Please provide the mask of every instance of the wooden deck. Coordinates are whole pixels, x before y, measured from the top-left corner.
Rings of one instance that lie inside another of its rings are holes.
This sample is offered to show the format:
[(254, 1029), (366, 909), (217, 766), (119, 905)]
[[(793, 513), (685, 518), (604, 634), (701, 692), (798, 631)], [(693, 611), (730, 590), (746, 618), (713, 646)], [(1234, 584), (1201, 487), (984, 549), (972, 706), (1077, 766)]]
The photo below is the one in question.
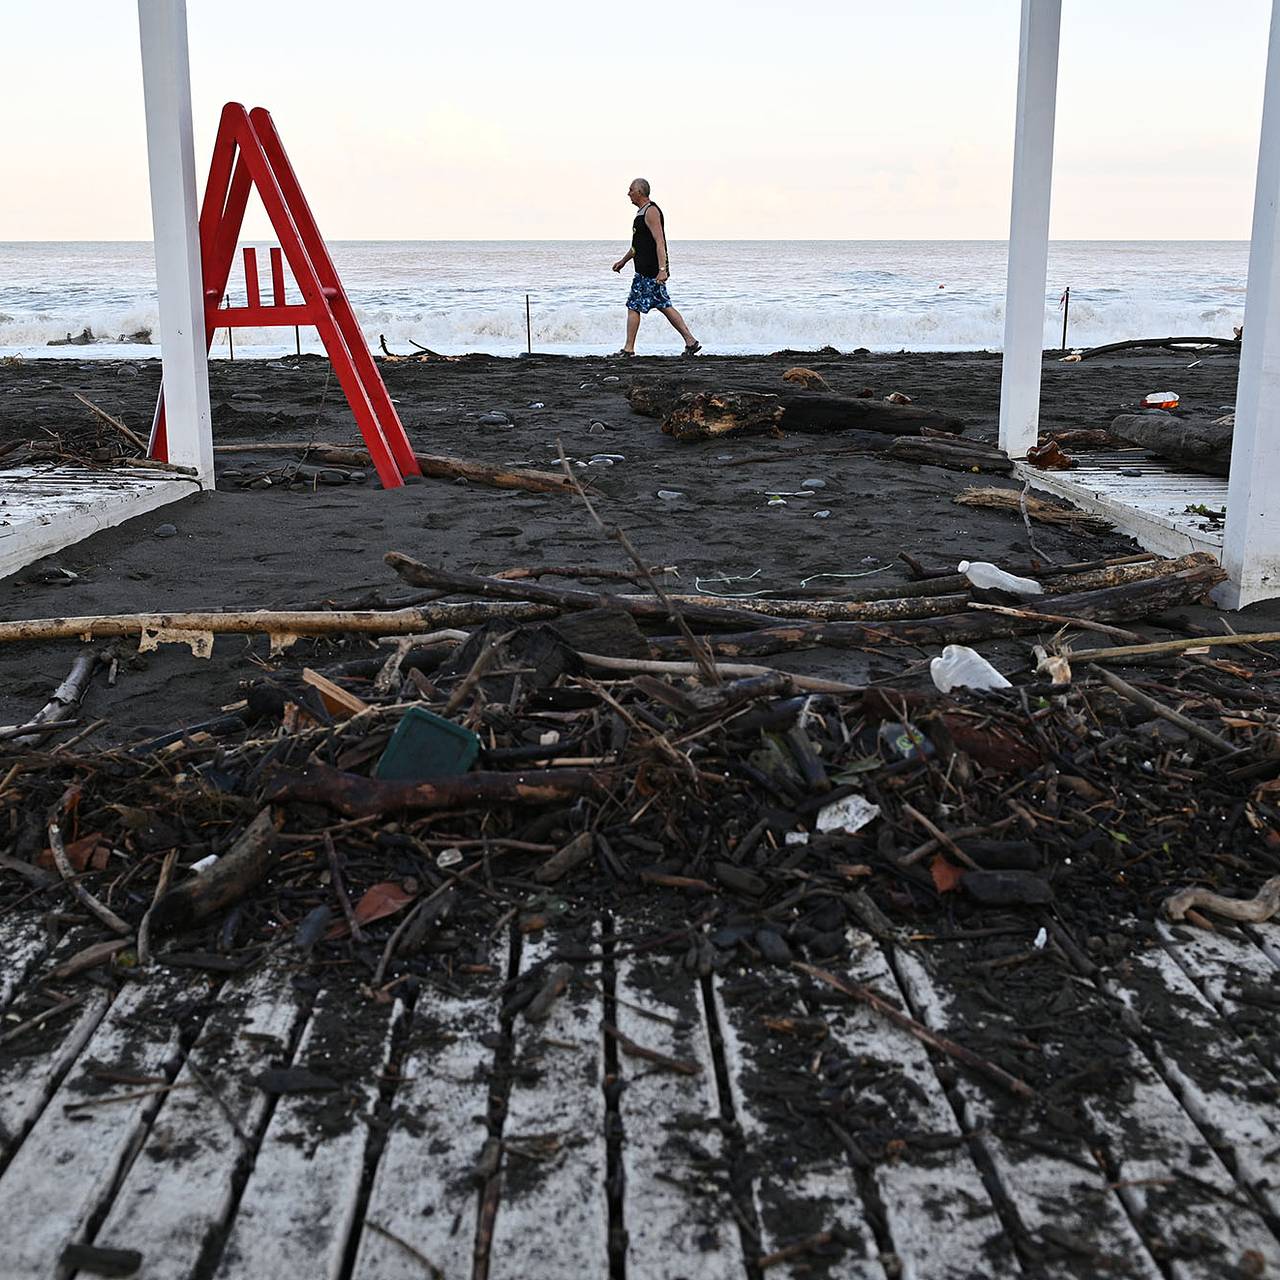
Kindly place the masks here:
[[(835, 998), (816, 1001), (791, 971), (691, 973), (680, 961), (618, 951), (603, 920), (587, 961), (559, 968), (569, 987), (541, 1021), (513, 1009), (522, 976), (541, 988), (562, 962), (551, 934), (495, 941), (488, 973), (466, 986), (425, 984), (405, 1001), (379, 1003), (350, 986), (313, 988), (283, 953), (245, 978), (160, 967), (118, 991), (52, 981), (37, 919), (0, 920), (0, 998), (0, 1215), (4, 1280), (46, 1280), (100, 1273), (60, 1263), (71, 1244), (138, 1251), (145, 1280), (256, 1280), (310, 1276), (339, 1279), (659, 1280), (829, 1276), (873, 1280), (1025, 1276), (1183, 1280), (1272, 1275), (1280, 1265), (1280, 1064), (1261, 1031), (1259, 993), (1280, 993), (1280, 925), (1232, 935), (1165, 929), (1161, 943), (1107, 972), (1083, 970), (1065, 984), (1067, 1001), (1104, 1001), (1123, 1012), (1129, 1038), (1112, 1046), (1106, 1069), (1125, 1073), (1128, 1089), (1089, 1101), (1090, 1135), (1065, 1124), (1025, 1140), (1000, 1117), (1000, 1096), (873, 1010)], [(887, 943), (859, 934), (839, 973), (876, 989), (937, 1032), (977, 1034), (956, 1010), (946, 948)], [(824, 1156), (797, 1145), (790, 1116), (833, 1088), (845, 1090), (850, 1129)], [(780, 1075), (776, 1055), (799, 1034), (813, 1044)], [(994, 1011), (982, 1035), (1019, 1034)]]
[(1035, 488), (1065, 498), (1081, 509), (1104, 516), (1122, 533), (1133, 536), (1144, 549), (1173, 558), (1202, 550), (1220, 558), (1223, 544), (1223, 521), (1189, 509), (1200, 506), (1211, 512), (1226, 512), (1228, 478), (1191, 472), (1154, 457), (1145, 450), (1133, 449), (1078, 456), (1078, 466), (1068, 471), (1051, 471), (1016, 462), (1013, 474)]
[(74, 544), (98, 532), (198, 492), (201, 486), (194, 477), (148, 469), (111, 468), (98, 470), (68, 465), (30, 465), (0, 470), (0, 577), (5, 577), (39, 559)]

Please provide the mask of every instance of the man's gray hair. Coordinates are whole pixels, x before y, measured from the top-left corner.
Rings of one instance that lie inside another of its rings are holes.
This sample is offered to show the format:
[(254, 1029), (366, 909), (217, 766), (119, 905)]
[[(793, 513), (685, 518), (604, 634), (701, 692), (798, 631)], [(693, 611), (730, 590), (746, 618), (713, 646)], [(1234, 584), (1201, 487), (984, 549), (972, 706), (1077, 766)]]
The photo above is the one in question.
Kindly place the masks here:
[(638, 178), (633, 181), (632, 186), (636, 187), (641, 195), (648, 197), (651, 192), (650, 182), (644, 178)]

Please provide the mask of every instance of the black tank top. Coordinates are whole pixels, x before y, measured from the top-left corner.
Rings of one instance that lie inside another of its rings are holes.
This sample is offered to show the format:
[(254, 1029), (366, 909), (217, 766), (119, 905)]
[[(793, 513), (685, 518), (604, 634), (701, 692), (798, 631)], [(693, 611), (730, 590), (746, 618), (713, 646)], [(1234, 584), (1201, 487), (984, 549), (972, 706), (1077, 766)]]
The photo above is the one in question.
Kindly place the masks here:
[(655, 238), (645, 222), (645, 214), (649, 207), (657, 209), (661, 225), (665, 228), (665, 222), (661, 209), (651, 201), (636, 216), (633, 222), (633, 232), (632, 249), (634, 253), (635, 273), (648, 277), (656, 277), (659, 270), (659, 261)]

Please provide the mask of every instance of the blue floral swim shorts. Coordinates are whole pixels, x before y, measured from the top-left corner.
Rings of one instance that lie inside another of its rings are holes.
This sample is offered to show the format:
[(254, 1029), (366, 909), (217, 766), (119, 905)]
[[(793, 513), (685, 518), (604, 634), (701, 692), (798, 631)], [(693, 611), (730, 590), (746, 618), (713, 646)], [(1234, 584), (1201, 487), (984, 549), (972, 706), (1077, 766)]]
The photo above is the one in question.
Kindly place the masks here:
[(626, 305), (627, 309), (646, 315), (653, 308), (663, 309), (673, 307), (665, 284), (659, 283), (655, 277), (649, 277), (636, 273)]

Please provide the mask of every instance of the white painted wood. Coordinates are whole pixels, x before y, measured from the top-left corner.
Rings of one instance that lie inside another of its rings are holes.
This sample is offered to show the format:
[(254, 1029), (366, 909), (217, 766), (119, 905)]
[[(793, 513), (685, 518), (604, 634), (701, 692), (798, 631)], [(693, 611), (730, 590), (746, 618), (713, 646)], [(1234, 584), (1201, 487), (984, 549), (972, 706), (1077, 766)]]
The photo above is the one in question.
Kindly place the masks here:
[[(63, 1038), (51, 1051), (46, 1034), (30, 1034), (0, 1048), (0, 1165), (42, 1113), (48, 1100), (100, 1022), (109, 1002), (105, 992), (93, 992), (80, 1008), (62, 1015), (63, 1023), (54, 1022), (51, 1026), (64, 1028)], [(22, 1018), (33, 1016), (45, 1006), (29, 1005), (23, 1007)]]
[(1274, 1085), (1267, 1073), (1245, 1049), (1170, 954), (1157, 947), (1107, 976), (1106, 984), (1133, 1013), (1151, 1038), (1159, 1069), (1179, 1101), (1202, 1129), (1215, 1135), (1236, 1166), (1236, 1179), (1254, 1190), (1273, 1213), (1280, 1213), (1280, 1191), (1275, 1174), (1277, 1134), (1272, 1107), (1255, 1092), (1260, 1081)]
[[(222, 1230), (231, 1212), (236, 1164), (249, 1153), (233, 1129), (227, 1111), (234, 1115), (241, 1132), (252, 1140), (264, 1123), (270, 1098), (253, 1083), (257, 1073), (287, 1057), (292, 1035), (302, 1014), (302, 1003), (283, 967), (269, 966), (242, 982), (229, 984), (220, 991), (218, 1004), (175, 1080), (178, 1087), (168, 1096), (94, 1240), (101, 1246), (138, 1249), (145, 1259), (137, 1280), (190, 1280), (207, 1241)], [(202, 1083), (207, 1080), (226, 1104), (225, 1110)]]
[(50, 555), (99, 532), (198, 492), (200, 487), (194, 478), (141, 470), (116, 469), (101, 471), (69, 466), (23, 466), (0, 471), (0, 577), (7, 576), (45, 556)]
[(1271, 1045), (1255, 1036), (1249, 1028), (1261, 1019), (1271, 1031), (1275, 1026), (1275, 1013), (1240, 999), (1242, 986), (1251, 986), (1267, 992), (1274, 999), (1280, 999), (1280, 976), (1271, 958), (1262, 947), (1227, 935), (1189, 927), (1175, 928), (1161, 920), (1158, 925), (1165, 947), (1191, 981), (1230, 1025), (1233, 1031), (1275, 1077), (1280, 1070), (1280, 1064)]
[(213, 483), (213, 461), (201, 257), (199, 235), (185, 0), (138, 0), (139, 20), (169, 457), (172, 463), (196, 468), (204, 483)]
[[(1017, 1268), (1001, 1223), (965, 1145), (957, 1145), (932, 1154), (904, 1153), (901, 1158), (877, 1164), (874, 1175), (904, 1275), (917, 1280), (964, 1280), (983, 1273), (1016, 1274)], [(850, 1003), (844, 1010), (826, 1012), (831, 1037), (851, 1055), (886, 1064), (889, 1084), (904, 1083), (907, 1088), (890, 1088), (868, 1103), (888, 1109), (904, 1130), (941, 1137), (960, 1137), (961, 1130), (921, 1042), (864, 1006)], [(876, 940), (866, 933), (855, 933), (846, 976), (894, 999), (897, 995), (895, 978)]]
[[(503, 1132), (503, 1185), (490, 1252), (490, 1280), (605, 1280), (609, 1277), (606, 1172), (604, 1073), (601, 1031), (602, 997), (593, 987), (573, 983), (541, 1023), (516, 1020), (514, 1069)], [(546, 930), (541, 937), (525, 941), (521, 964), (522, 971), (553, 955), (555, 941)], [(552, 1160), (531, 1162), (512, 1154), (512, 1145), (539, 1150), (538, 1138), (552, 1135), (558, 1141), (558, 1151)]]
[[(1087, 1171), (1092, 1159), (1083, 1141), (1060, 1134), (1061, 1148), (1085, 1166), (1001, 1138), (999, 1115), (986, 1088), (961, 1073), (956, 1078), (955, 1093), (961, 1102), (966, 1129), (986, 1131), (980, 1139), (1001, 1186), (1026, 1230), (1036, 1239), (1046, 1230), (1062, 1230), (1079, 1240), (1089, 1242), (1104, 1262), (1096, 1266), (1082, 1258), (1078, 1269), (1062, 1263), (1061, 1275), (1091, 1277), (1100, 1273), (1127, 1280), (1157, 1280), (1161, 1273), (1100, 1168), (1096, 1173)], [(935, 1030), (952, 1035), (957, 1030), (950, 1013), (952, 999), (945, 986), (945, 970), (927, 967), (921, 956), (904, 948), (896, 951), (894, 964), (921, 1021)]]
[(1280, 925), (1273, 922), (1268, 922), (1263, 924), (1248, 926), (1247, 931), (1256, 941), (1276, 968), (1280, 968)]
[(1225, 607), (1236, 608), (1280, 594), (1280, 450), (1276, 446), (1276, 418), (1280, 401), (1280, 5), (1274, 3), (1265, 86), (1246, 299), (1235, 417), (1223, 565), (1229, 575), (1216, 597)]
[[(32, 913), (13, 913), (0, 920), (0, 1010), (4, 1010), (14, 995), (49, 949), (49, 940), (38, 917)], [(11, 1025), (5, 1018), (0, 1018), (0, 1035)]]
[(698, 1077), (678, 1075), (624, 1054), (618, 1064), (625, 1085), (620, 1102), (623, 1132), (624, 1216), (628, 1239), (627, 1274), (658, 1279), (696, 1273), (700, 1280), (741, 1280), (743, 1265), (740, 1237), (723, 1180), (696, 1165), (693, 1152), (703, 1152), (714, 1161), (723, 1155), (723, 1139), (718, 1127), (720, 1112), (713, 1057), (697, 981), (672, 960), (630, 957), (619, 960), (615, 985), (617, 1028), (631, 1040), (664, 1055), (700, 1065)]
[(459, 999), (428, 987), (422, 991), (413, 1016), (393, 1109), (393, 1121), (370, 1193), (351, 1280), (427, 1280), (424, 1265), (404, 1244), (431, 1261), (448, 1280), (471, 1276), (479, 1192), (469, 1176), (481, 1154), (488, 1135), (486, 1124), (494, 1050), (480, 1043), (480, 1037), (499, 1030), (499, 1006), (491, 991)]
[(1017, 98), (999, 427), (999, 444), (1011, 457), (1022, 458), (1037, 441), (1044, 336), (1046, 283), (1056, 101), (1061, 0), (1022, 0)]
[(130, 1161), (163, 1094), (69, 1112), (67, 1106), (131, 1092), (130, 1086), (98, 1083), (89, 1073), (95, 1065), (140, 1076), (163, 1076), (177, 1053), (177, 1032), (169, 1015), (180, 984), (166, 975), (125, 987), (115, 1001), (0, 1179), (0, 1224), (21, 1224), (20, 1230), (6, 1232), (3, 1262), (4, 1280), (47, 1280), (58, 1274), (58, 1262), (66, 1245), (81, 1240), (88, 1223), (108, 1195), (119, 1172)]
[[(1186, 472), (1143, 451), (1133, 456), (1124, 452), (1078, 457), (1078, 466), (1069, 471), (1048, 471), (1023, 463), (1015, 463), (1014, 478), (1030, 482), (1033, 488), (1064, 498), (1080, 509), (1108, 518), (1120, 532), (1134, 537), (1144, 549), (1173, 558), (1201, 550), (1220, 558), (1223, 546), (1222, 524), (1187, 510), (1187, 506), (1202, 505), (1216, 511), (1227, 506), (1227, 478)], [(1123, 470), (1139, 470), (1142, 474), (1136, 478), (1119, 474)]]
[[(760, 1251), (768, 1254), (818, 1230), (841, 1226), (862, 1248), (849, 1247), (839, 1260), (825, 1268), (825, 1274), (835, 1280), (884, 1280), (887, 1273), (879, 1260), (874, 1235), (865, 1222), (862, 1202), (852, 1173), (843, 1159), (820, 1163), (808, 1155), (787, 1169), (765, 1158), (762, 1162), (767, 1172), (752, 1184), (756, 1215), (761, 1230)], [(752, 1071), (755, 1055), (746, 1034), (748, 1017), (758, 1023), (759, 1010), (749, 1012), (726, 995), (726, 982), (717, 974), (712, 983), (716, 1017), (719, 1024), (735, 1114), (748, 1148), (757, 1155), (779, 1136), (743, 1083)], [(768, 1272), (797, 1280), (810, 1273), (809, 1260), (802, 1257)], [(797, 983), (788, 974), (775, 981), (792, 995), (791, 1011), (803, 1016)], [(804, 1201), (810, 1211), (803, 1222), (788, 1215), (782, 1204)], [(784, 1196), (775, 1204), (772, 1191), (781, 1187)]]
[[(242, 1196), (215, 1275), (220, 1280), (278, 1280), (296, 1276), (314, 1280), (337, 1280), (354, 1220), (371, 1118), (388, 1057), (394, 1020), (401, 1010), (369, 1003), (356, 1005), (330, 988), (320, 994), (294, 1062), (321, 1075), (354, 1073), (341, 1092), (346, 1119), (333, 1133), (323, 1130), (317, 1116), (334, 1105), (337, 1094), (288, 1093), (279, 1098)], [(353, 1023), (348, 1046), (335, 1030), (336, 1009), (345, 1009)]]

